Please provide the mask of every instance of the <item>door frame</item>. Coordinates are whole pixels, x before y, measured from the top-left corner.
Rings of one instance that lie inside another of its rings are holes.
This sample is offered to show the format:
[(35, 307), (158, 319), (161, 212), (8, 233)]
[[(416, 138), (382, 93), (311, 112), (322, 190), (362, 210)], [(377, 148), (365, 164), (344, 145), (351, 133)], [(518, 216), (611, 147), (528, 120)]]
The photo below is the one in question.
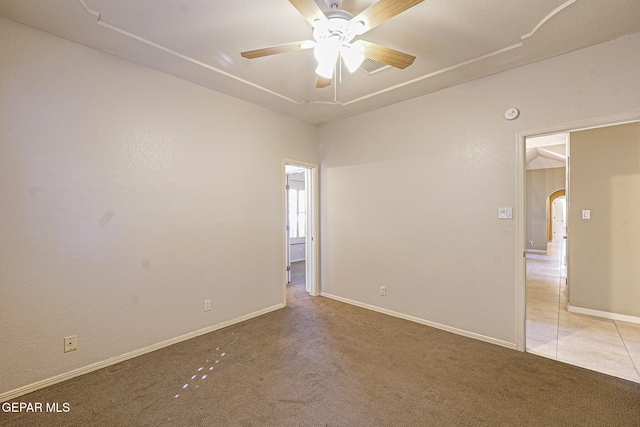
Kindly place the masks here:
[(291, 279), (290, 258), (291, 260), (291, 249), (290, 226), (291, 228), (290, 220), (290, 216), (289, 207), (290, 203), (289, 194), (289, 183), (288, 175), (285, 169), (285, 228), (284, 226), (285, 234), (285, 282), (286, 284), (290, 283)]
[(567, 133), (640, 121), (640, 112), (637, 111), (575, 121), (544, 128), (519, 131), (515, 133), (516, 155), (516, 211), (515, 215), (516, 223), (516, 249), (515, 253), (516, 263), (516, 349), (520, 351), (526, 351), (526, 251), (527, 247), (526, 230), (526, 138), (550, 135), (560, 133)]
[(286, 306), (286, 288), (288, 280), (287, 264), (289, 247), (288, 231), (286, 228), (288, 221), (287, 215), (288, 207), (288, 198), (286, 186), (286, 174), (285, 169), (287, 165), (293, 166), (297, 166), (305, 168), (305, 185), (307, 201), (307, 214), (305, 244), (305, 271), (306, 289), (309, 294), (316, 297), (320, 294), (319, 283), (319, 248), (318, 244), (319, 228), (319, 206), (318, 175), (319, 166), (316, 164), (287, 158), (283, 158), (281, 167), (282, 175), (282, 181), (283, 201), (282, 205), (284, 209), (283, 220), (283, 254), (284, 258), (283, 267), (283, 301)]

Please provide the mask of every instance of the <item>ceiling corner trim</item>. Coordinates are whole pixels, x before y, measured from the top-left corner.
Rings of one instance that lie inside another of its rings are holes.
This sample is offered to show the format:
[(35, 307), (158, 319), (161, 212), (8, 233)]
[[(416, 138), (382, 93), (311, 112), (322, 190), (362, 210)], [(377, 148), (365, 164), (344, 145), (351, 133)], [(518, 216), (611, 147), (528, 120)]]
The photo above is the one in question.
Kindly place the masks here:
[(534, 147), (526, 152), (526, 162), (527, 164), (539, 157), (542, 157), (561, 162), (566, 162), (567, 156), (547, 150), (543, 148), (539, 147)]
[(393, 90), (439, 75), (456, 69), (491, 57), (523, 46), (521, 42), (506, 47), (480, 56), (433, 72), (416, 78), (411, 80), (364, 96), (345, 103), (343, 105), (347, 105), (361, 101), (384, 93)]
[(150, 46), (163, 51), (169, 54), (227, 77), (260, 90), (275, 96), (286, 101), (296, 104), (301, 104), (302, 102), (292, 99), (281, 94), (254, 83), (236, 76), (205, 63), (153, 42), (147, 39), (110, 24), (102, 20), (99, 12), (92, 9), (88, 6), (85, 0), (79, 0), (86, 12), (97, 17), (97, 23), (102, 26), (116, 32)]
[(539, 22), (530, 33), (521, 36), (521, 40), (524, 40), (533, 36), (536, 31), (541, 27), (549, 20), (556, 15), (566, 8), (576, 3), (577, 0), (569, 0), (564, 3), (550, 13)]
[(549, 20), (566, 8), (574, 4), (578, 0), (568, 0), (551, 12), (537, 24), (531, 32), (522, 36), (520, 42), (469, 60), (433, 72), (416, 78), (412, 80), (378, 91), (344, 103), (341, 105), (348, 105), (354, 103), (406, 86), (417, 82), (473, 63), (523, 46), (523, 41), (528, 38), (532, 37), (537, 30), (541, 27)]
[(346, 101), (335, 100), (331, 102), (327, 101), (296, 100), (260, 85), (247, 80), (164, 46), (108, 23), (103, 20), (100, 12), (93, 9), (87, 4), (87, 0), (78, 0), (86, 12), (96, 18), (96, 23), (110, 30), (147, 45), (173, 56), (218, 74), (254, 88), (294, 105), (313, 104), (319, 104), (345, 106), (361, 102), (366, 100), (436, 76), (512, 50), (523, 47), (523, 42), (534, 35), (545, 23), (571, 5), (575, 4), (578, 0), (568, 0), (547, 15), (528, 33), (521, 36), (519, 42), (511, 45), (459, 63), (452, 65), (395, 85)]
[(101, 18), (100, 13), (90, 8), (87, 4), (85, 0), (79, 0), (79, 1), (87, 13), (88, 13), (97, 17), (97, 19), (99, 22)]

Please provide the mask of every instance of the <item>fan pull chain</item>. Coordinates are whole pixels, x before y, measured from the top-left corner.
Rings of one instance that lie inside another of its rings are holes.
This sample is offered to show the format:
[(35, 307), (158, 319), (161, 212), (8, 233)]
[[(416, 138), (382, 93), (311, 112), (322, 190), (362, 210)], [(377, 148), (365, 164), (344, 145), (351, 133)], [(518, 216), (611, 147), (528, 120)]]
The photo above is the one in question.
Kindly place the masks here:
[[(336, 66), (337, 63), (333, 65), (333, 71), (334, 81), (336, 81), (333, 85), (333, 102), (338, 102), (338, 83), (342, 83), (342, 74), (341, 72), (338, 76), (339, 70), (343, 68), (339, 66), (336, 70), (337, 64)], [(340, 55), (339, 61), (342, 61), (342, 55)]]

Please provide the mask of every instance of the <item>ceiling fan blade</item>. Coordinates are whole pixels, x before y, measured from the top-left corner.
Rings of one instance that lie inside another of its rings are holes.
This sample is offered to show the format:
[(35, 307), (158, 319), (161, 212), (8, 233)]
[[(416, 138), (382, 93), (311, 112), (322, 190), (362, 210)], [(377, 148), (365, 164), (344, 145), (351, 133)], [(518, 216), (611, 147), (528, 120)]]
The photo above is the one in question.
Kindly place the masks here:
[(306, 49), (313, 47), (313, 44), (305, 41), (297, 42), (273, 46), (254, 50), (242, 52), (241, 56), (245, 58), (252, 59), (277, 54)]
[(365, 49), (363, 53), (365, 57), (401, 69), (403, 69), (411, 65), (415, 61), (415, 56), (410, 55), (399, 51), (362, 40), (365, 47)]
[(292, 5), (302, 14), (309, 23), (313, 26), (316, 20), (326, 20), (327, 18), (319, 7), (314, 0), (289, 0)]
[(362, 12), (351, 19), (349, 23), (355, 23), (360, 21), (364, 23), (364, 28), (360, 34), (370, 30), (376, 26), (411, 8), (412, 7), (424, 1), (425, 0), (380, 0)]
[(317, 75), (316, 88), (324, 88), (330, 86), (332, 83), (332, 79), (328, 79)]

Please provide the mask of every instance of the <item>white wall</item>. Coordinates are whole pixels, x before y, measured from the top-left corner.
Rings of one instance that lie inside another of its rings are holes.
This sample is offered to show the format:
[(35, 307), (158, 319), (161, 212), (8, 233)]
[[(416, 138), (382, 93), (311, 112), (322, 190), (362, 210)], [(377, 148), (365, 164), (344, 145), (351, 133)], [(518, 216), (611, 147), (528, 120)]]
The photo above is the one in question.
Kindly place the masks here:
[[(0, 394), (188, 333), (283, 304), (284, 203), (282, 157), (317, 163), (316, 127), (0, 18), (0, 341), (2, 345)], [(63, 336), (78, 334), (79, 350), (63, 354)], [(203, 312), (203, 299), (212, 299), (213, 311)]]
[[(517, 195), (517, 148), (516, 133), (559, 129), (586, 120), (640, 111), (640, 35), (634, 35), (471, 82), (320, 127), (319, 134), (321, 165), (321, 282), (323, 294), (408, 317), (509, 346), (515, 346), (520, 319), (516, 319), (516, 292), (517, 270), (524, 248), (516, 248), (516, 220), (498, 220), (498, 207), (515, 207)], [(509, 107), (520, 108), (520, 118), (511, 122), (504, 120), (503, 113)], [(378, 296), (380, 285), (387, 286), (387, 297)]]

